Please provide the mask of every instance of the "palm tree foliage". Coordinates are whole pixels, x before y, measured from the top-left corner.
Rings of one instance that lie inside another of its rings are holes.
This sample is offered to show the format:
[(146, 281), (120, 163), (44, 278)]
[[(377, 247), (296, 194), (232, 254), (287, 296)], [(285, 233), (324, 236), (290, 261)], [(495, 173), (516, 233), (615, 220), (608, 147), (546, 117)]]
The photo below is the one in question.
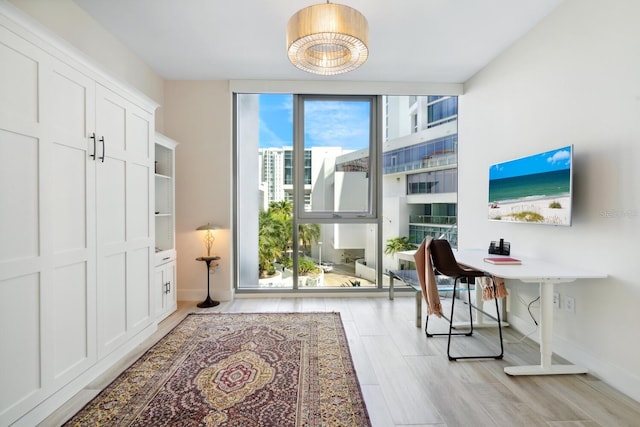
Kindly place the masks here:
[(283, 224), (279, 222), (271, 215), (269, 211), (261, 211), (259, 214), (259, 233), (258, 240), (259, 262), (259, 270), (261, 275), (269, 274), (273, 274), (274, 270), (273, 264), (277, 258), (281, 257), (282, 251), (282, 243), (280, 237), (282, 233)]
[(410, 242), (409, 238), (405, 236), (401, 237), (398, 237), (387, 240), (385, 249), (384, 253), (388, 255), (393, 255), (397, 253), (397, 252), (415, 249), (418, 247), (414, 243)]
[(303, 249), (303, 253), (310, 253), (310, 249), (312, 241), (318, 242), (320, 235), (320, 228), (319, 224), (300, 224), (298, 227), (298, 236)]
[[(293, 204), (289, 201), (284, 200), (270, 203), (268, 210), (259, 212), (259, 237), (258, 241), (259, 251), (259, 270), (261, 276), (275, 272), (274, 263), (279, 261), (284, 265), (290, 265), (289, 251), (293, 246)], [(300, 224), (298, 227), (298, 237), (304, 253), (309, 253), (313, 241), (317, 242), (320, 236), (320, 226), (317, 224)]]

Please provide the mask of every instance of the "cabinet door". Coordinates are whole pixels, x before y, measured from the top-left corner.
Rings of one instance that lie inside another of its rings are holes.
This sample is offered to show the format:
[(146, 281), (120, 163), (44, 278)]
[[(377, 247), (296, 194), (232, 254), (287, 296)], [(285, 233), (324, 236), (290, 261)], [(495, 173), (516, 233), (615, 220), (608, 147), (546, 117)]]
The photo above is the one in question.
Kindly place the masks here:
[(2, 243), (0, 251), (0, 362), (0, 425), (6, 425), (26, 408), (33, 406), (90, 367), (96, 360), (95, 330), (96, 318), (95, 197), (94, 193), (95, 169), (88, 155), (87, 129), (92, 127), (95, 82), (0, 27), (0, 62), (2, 69), (0, 88), (0, 232)]
[(176, 285), (177, 273), (176, 269), (177, 263), (175, 260), (165, 265), (165, 288), (163, 288), (163, 318), (174, 312), (177, 308), (177, 292)]
[(98, 288), (99, 309), (98, 316), (98, 340), (100, 357), (110, 352), (152, 322), (151, 304), (153, 255), (152, 210), (152, 184), (151, 133), (153, 116), (107, 88), (96, 85), (96, 134), (98, 138), (97, 172), (96, 177)]
[(176, 267), (177, 264), (175, 260), (156, 267), (154, 291), (156, 296), (155, 304), (156, 308), (156, 317), (157, 321), (161, 321), (177, 309), (176, 289), (176, 280), (177, 276)]
[(40, 367), (42, 356), (45, 326), (41, 311), (41, 302), (46, 279), (45, 268), (50, 263), (51, 255), (42, 249), (42, 211), (47, 195), (40, 191), (43, 164), (39, 154), (46, 149), (44, 140), (47, 130), (41, 122), (39, 96), (43, 81), (42, 64), (48, 62), (45, 54), (4, 28), (0, 27), (0, 153), (0, 307), (0, 425), (10, 425), (22, 412), (24, 407), (38, 401), (48, 381)]
[(159, 266), (155, 267), (154, 278), (154, 288), (153, 292), (154, 296), (154, 301), (155, 317), (160, 321), (164, 312), (164, 302), (166, 289), (165, 270), (164, 265)]
[(63, 384), (96, 362), (96, 299), (95, 162), (91, 155), (95, 152), (94, 142), (89, 136), (94, 128), (93, 117), (95, 82), (79, 72), (59, 61), (54, 61), (48, 77), (48, 84), (43, 88), (42, 99), (45, 106), (42, 116), (50, 131), (47, 136), (49, 155), (47, 179), (42, 188), (48, 195), (47, 211), (43, 218), (49, 239), (44, 243), (52, 258), (50, 281), (47, 287), (46, 303), (43, 307), (50, 333), (42, 362), (44, 370), (50, 370), (55, 381)]

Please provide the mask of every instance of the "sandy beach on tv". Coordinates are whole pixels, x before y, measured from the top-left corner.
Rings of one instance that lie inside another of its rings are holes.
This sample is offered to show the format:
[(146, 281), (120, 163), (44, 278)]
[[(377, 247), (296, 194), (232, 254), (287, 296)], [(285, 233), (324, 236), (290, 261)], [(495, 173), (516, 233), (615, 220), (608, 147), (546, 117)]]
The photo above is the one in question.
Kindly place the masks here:
[(498, 201), (489, 203), (488, 214), (488, 219), (493, 220), (539, 223), (561, 225), (569, 225), (571, 216), (570, 196), (564, 196), (552, 197), (530, 198), (502, 202)]

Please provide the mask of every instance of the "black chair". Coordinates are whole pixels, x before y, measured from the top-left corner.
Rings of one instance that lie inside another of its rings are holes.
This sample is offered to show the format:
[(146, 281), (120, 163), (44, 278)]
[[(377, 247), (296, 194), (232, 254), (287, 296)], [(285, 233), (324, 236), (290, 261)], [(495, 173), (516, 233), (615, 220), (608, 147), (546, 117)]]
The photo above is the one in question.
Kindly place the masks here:
[[(448, 241), (443, 239), (435, 239), (431, 241), (430, 250), (432, 265), (436, 274), (447, 276), (454, 279), (453, 292), (451, 304), (451, 312), (449, 320), (444, 317), (449, 323), (449, 333), (428, 333), (428, 327), (429, 315), (426, 319), (425, 330), (428, 337), (443, 335), (448, 336), (447, 353), (449, 360), (453, 361), (461, 359), (502, 359), (503, 355), (503, 343), (500, 316), (495, 283), (491, 277), (481, 271), (464, 267), (458, 264)], [(496, 308), (497, 318), (486, 314), (496, 320), (499, 333), (500, 354), (478, 355), (451, 356), (451, 337), (457, 335), (472, 336), (473, 332), (473, 324), (472, 309), (480, 310), (473, 306), (471, 300), (470, 284), (475, 282), (475, 278), (490, 277), (494, 292), (493, 294)], [(466, 278), (469, 310), (469, 324), (470, 330), (466, 332), (453, 332), (453, 323), (456, 291), (461, 280)]]

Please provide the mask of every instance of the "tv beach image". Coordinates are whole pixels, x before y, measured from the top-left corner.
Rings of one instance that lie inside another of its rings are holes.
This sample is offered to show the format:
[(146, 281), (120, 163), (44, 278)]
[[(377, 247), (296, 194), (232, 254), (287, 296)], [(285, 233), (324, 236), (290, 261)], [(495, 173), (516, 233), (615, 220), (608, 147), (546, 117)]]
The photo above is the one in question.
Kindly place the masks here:
[(544, 152), (492, 165), (489, 170), (489, 177), (488, 216), (490, 220), (516, 222), (522, 222), (558, 225), (571, 225), (571, 178), (572, 145), (558, 149)]

